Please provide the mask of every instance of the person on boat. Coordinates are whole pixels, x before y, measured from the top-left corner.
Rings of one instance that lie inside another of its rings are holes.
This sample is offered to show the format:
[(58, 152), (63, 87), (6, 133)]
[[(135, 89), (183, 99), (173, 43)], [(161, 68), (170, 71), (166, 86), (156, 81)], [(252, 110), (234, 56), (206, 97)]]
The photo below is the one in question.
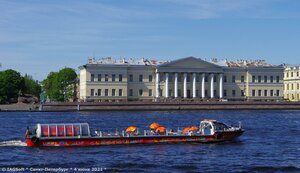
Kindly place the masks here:
[(99, 130), (97, 128), (95, 131), (95, 135), (98, 136), (99, 136)]
[(150, 132), (150, 135), (155, 135), (155, 133), (152, 129)]
[(175, 133), (176, 132), (172, 129), (170, 129), (169, 134), (174, 135)]

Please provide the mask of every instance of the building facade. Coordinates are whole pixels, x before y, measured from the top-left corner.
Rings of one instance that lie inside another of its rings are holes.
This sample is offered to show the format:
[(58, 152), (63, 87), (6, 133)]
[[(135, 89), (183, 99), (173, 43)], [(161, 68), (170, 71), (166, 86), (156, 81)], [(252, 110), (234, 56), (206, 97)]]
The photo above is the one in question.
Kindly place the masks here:
[(140, 100), (158, 101), (159, 100), (198, 100), (219, 99), (234, 100), (279, 100), (283, 99), (283, 74), (284, 68), (280, 66), (267, 65), (264, 61), (249, 61), (231, 62), (207, 61), (193, 57), (188, 57), (169, 62), (162, 62), (143, 60), (135, 62), (128, 62), (124, 60), (118, 62), (111, 59), (107, 59), (99, 61), (94, 60), (90, 60), (89, 63), (80, 67), (80, 100), (85, 101), (119, 101), (123, 100), (127, 101)]
[(285, 68), (284, 73), (284, 99), (291, 101), (300, 101), (300, 66), (289, 66)]

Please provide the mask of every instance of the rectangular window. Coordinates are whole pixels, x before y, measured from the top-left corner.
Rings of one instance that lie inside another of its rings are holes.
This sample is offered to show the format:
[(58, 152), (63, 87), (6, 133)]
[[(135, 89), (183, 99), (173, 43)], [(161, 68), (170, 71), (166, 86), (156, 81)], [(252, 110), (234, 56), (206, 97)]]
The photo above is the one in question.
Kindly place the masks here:
[(258, 76), (258, 83), (261, 83), (261, 76)]
[(168, 92), (169, 96), (170, 96), (174, 95), (172, 93), (172, 89), (169, 89)]
[(123, 96), (123, 92), (122, 89), (119, 89), (119, 96)]
[(94, 82), (94, 74), (91, 74), (91, 81)]
[(227, 76), (224, 76), (224, 83), (227, 83)]
[(299, 77), (299, 72), (297, 72), (297, 77)]
[(276, 90), (276, 96), (280, 96), (280, 90)]
[(160, 73), (159, 76), (159, 82), (165, 81), (164, 80), (165, 76), (163, 76), (165, 75)]
[(235, 97), (236, 95), (236, 90), (232, 90), (232, 96)]
[(227, 90), (224, 90), (223, 93), (224, 97), (227, 97)]
[(114, 83), (116, 76), (115, 74), (112, 74), (112, 80)]
[(255, 76), (252, 76), (252, 83), (255, 83)]
[(196, 82), (200, 82), (200, 75), (196, 75)]
[(293, 77), (293, 72), (291, 72), (291, 77)]
[(108, 89), (105, 89), (105, 96), (108, 96)]
[(241, 83), (244, 83), (245, 79), (244, 76), (241, 76)]
[(213, 92), (215, 97), (217, 95), (217, 91), (215, 90)]
[(133, 75), (131, 73), (129, 76), (129, 82), (133, 82)]
[(289, 84), (287, 84), (287, 90), (289, 90)]
[(153, 78), (153, 76), (151, 75), (149, 75), (149, 82), (152, 82)]
[(102, 96), (102, 94), (101, 91), (102, 93), (101, 89), (98, 89), (98, 96)]
[(173, 77), (175, 77), (171, 74), (173, 73), (169, 74), (169, 82), (173, 82)]
[(181, 91), (182, 90), (178, 89), (178, 96), (181, 97), (182, 93), (181, 95)]
[(115, 89), (112, 89), (112, 96), (115, 96)]
[(110, 79), (109, 78), (108, 74), (105, 74), (105, 80), (106, 82)]
[(190, 76), (191, 75), (187, 74), (187, 82), (190, 82)]
[(274, 96), (273, 90), (270, 90), (270, 96)]
[(264, 83), (267, 83), (267, 76), (264, 76)]
[(291, 84), (291, 90), (294, 90), (294, 84)]
[(205, 82), (208, 82), (208, 77), (209, 76), (205, 75)]
[(159, 91), (159, 96), (161, 97), (163, 93), (163, 90), (161, 88)]
[(241, 90), (241, 95), (242, 97), (245, 96), (244, 90)]
[(234, 74), (232, 77), (232, 83), (235, 83), (236, 78)]
[(213, 79), (215, 83), (217, 81), (217, 77), (214, 75)]
[(181, 82), (182, 81), (182, 77), (180, 73), (178, 75), (178, 82)]
[(287, 72), (286, 75), (287, 79), (289, 76), (289, 72)]
[(143, 75), (139, 75), (139, 82), (143, 82)]
[(205, 95), (207, 98), (208, 94), (208, 90), (205, 90)]
[(256, 96), (255, 90), (252, 90), (252, 96)]
[(119, 74), (119, 82), (122, 82), (123, 81), (123, 77), (122, 74)]
[(102, 77), (101, 74), (98, 74), (98, 81), (99, 81), (103, 80), (100, 78)]
[(264, 96), (267, 97), (268, 95), (268, 90), (264, 90)]
[(129, 92), (129, 96), (133, 96), (133, 89), (130, 89)]
[(278, 76), (276, 76), (276, 83), (279, 83), (280, 81), (280, 77)]
[(262, 96), (262, 94), (261, 90), (258, 90), (258, 96)]
[(273, 83), (273, 76), (270, 76), (270, 83)]
[(93, 96), (94, 96), (95, 92), (94, 94), (94, 89), (91, 89), (91, 91), (90, 95)]
[(149, 95), (147, 96), (152, 96), (152, 89), (149, 89)]

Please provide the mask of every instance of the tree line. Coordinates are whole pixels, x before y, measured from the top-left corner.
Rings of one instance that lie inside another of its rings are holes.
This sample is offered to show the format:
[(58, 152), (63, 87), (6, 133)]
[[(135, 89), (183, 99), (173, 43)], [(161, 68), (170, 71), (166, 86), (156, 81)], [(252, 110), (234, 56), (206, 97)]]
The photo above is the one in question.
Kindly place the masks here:
[(16, 102), (19, 96), (30, 95), (34, 96), (39, 98), (42, 92), (46, 97), (52, 101), (63, 101), (74, 96), (74, 93), (70, 89), (69, 85), (76, 83), (77, 75), (74, 69), (65, 67), (57, 72), (51, 72), (41, 83), (33, 79), (32, 76), (26, 74), (23, 76), (18, 72), (14, 70), (10, 69), (2, 71), (0, 71), (0, 103), (9, 103)]

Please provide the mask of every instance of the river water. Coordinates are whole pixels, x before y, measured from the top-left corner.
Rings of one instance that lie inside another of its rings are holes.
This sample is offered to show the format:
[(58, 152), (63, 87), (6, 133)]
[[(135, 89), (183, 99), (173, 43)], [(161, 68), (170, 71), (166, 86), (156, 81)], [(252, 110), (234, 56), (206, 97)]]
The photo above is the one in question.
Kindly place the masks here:
[[(155, 112), (125, 112), (120, 112), (4, 112), (0, 112), (0, 172), (5, 170), (25, 172), (62, 172), (64, 167), (66, 172), (90, 172), (94, 171), (119, 172), (236, 172), (300, 172), (300, 111), (181, 111), (169, 112), (171, 111)], [(137, 125), (140, 129), (147, 128), (151, 122), (157, 122), (167, 127), (173, 128), (197, 125), (201, 119), (214, 119), (219, 120), (228, 124), (237, 124), (241, 120), (243, 128), (247, 131), (238, 140), (231, 142), (216, 144), (172, 144), (138, 145), (109, 146), (93, 147), (49, 148), (27, 148), (23, 142), (26, 126), (33, 126), (37, 123), (65, 123), (88, 122), (92, 128), (97, 128), (106, 131), (113, 131), (117, 128), (122, 130), (131, 125)]]

